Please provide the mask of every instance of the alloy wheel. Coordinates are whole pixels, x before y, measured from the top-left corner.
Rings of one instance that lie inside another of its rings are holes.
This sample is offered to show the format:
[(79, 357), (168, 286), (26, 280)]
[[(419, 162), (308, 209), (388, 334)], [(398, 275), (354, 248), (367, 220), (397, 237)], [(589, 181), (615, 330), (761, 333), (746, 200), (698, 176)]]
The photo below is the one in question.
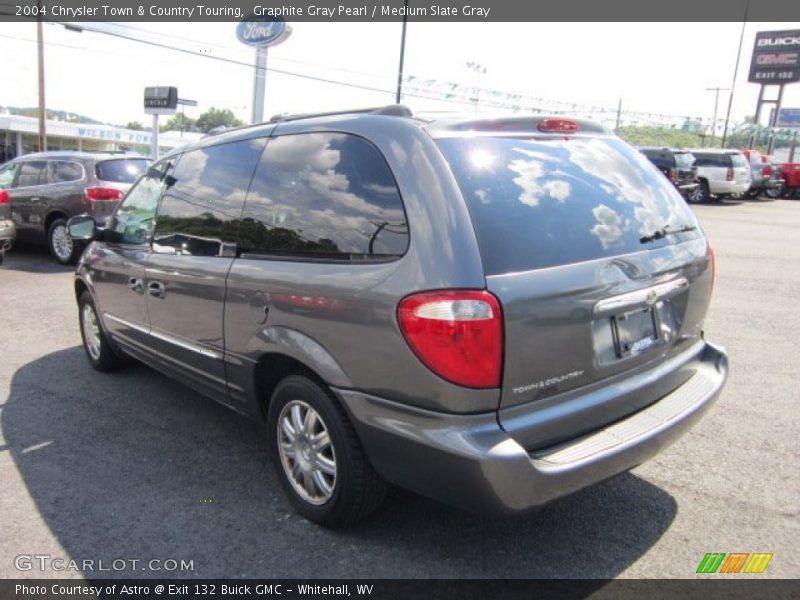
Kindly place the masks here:
[(95, 311), (90, 304), (84, 304), (81, 313), (81, 322), (86, 348), (90, 356), (95, 360), (99, 360), (101, 352), (101, 334)]
[(73, 248), (73, 243), (65, 225), (59, 224), (52, 229), (51, 236), (51, 246), (58, 259), (65, 262), (69, 260), (72, 254)]
[(324, 505), (332, 496), (335, 488), (337, 473), (336, 454), (327, 427), (318, 412), (306, 402), (299, 400), (292, 400), (282, 408), (278, 421), (278, 448), (283, 469), (292, 487), (302, 499), (314, 505)]

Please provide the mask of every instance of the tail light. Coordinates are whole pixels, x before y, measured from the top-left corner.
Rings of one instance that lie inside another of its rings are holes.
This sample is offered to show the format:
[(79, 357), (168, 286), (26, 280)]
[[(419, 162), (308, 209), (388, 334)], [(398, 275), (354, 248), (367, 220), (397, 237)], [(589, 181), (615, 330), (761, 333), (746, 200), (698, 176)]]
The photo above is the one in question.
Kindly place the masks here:
[(114, 201), (121, 200), (125, 193), (115, 188), (99, 187), (90, 187), (85, 190), (86, 197), (90, 202), (99, 201)]
[(771, 165), (768, 165), (763, 168), (762, 173), (764, 177), (768, 177), (772, 176), (773, 171)]
[(726, 181), (733, 181), (734, 179), (734, 171), (732, 167), (728, 167), (726, 177)]
[(543, 132), (560, 133), (574, 133), (578, 131), (578, 126), (576, 122), (568, 119), (548, 118), (541, 120), (538, 125), (538, 129)]
[(7, 191), (0, 189), (0, 205), (9, 204), (10, 204), (10, 197)]
[(677, 183), (679, 179), (679, 173), (677, 168), (670, 168), (669, 171), (669, 176), (668, 174), (669, 180), (673, 183)]
[(485, 291), (440, 291), (414, 294), (402, 300), (398, 308), (398, 319), (401, 330), (407, 342), (422, 362), (437, 375), (455, 384), (476, 388), (494, 388), (500, 385), (502, 357), (502, 328), (500, 306), (496, 297)]

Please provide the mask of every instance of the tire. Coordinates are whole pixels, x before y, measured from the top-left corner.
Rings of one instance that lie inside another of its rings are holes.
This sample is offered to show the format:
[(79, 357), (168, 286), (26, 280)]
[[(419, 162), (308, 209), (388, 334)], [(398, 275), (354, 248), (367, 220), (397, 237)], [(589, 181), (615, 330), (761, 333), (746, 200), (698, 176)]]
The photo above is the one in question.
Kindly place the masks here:
[(61, 218), (57, 218), (49, 225), (47, 240), (49, 249), (51, 254), (56, 261), (63, 265), (70, 265), (75, 263), (81, 251), (78, 245), (69, 237), (69, 233), (67, 229), (67, 221)]
[(84, 349), (90, 364), (96, 371), (107, 372), (116, 370), (126, 365), (128, 361), (126, 357), (119, 354), (111, 345), (100, 324), (93, 298), (88, 291), (84, 291), (79, 298), (79, 323)]
[(698, 187), (694, 190), (690, 196), (690, 202), (699, 204), (708, 202), (710, 198), (710, 195), (708, 183), (704, 180), (701, 180)]
[(764, 195), (771, 199), (777, 199), (783, 196), (785, 192), (785, 186), (781, 185), (780, 187), (766, 187), (764, 190)]
[[(383, 500), (388, 486), (372, 467), (344, 410), (330, 392), (311, 379), (301, 375), (291, 375), (282, 380), (275, 389), (269, 406), (267, 427), (271, 460), (283, 488), (295, 510), (308, 520), (329, 527), (344, 527), (363, 519), (376, 510)], [(313, 439), (320, 440), (319, 450), (314, 449)]]

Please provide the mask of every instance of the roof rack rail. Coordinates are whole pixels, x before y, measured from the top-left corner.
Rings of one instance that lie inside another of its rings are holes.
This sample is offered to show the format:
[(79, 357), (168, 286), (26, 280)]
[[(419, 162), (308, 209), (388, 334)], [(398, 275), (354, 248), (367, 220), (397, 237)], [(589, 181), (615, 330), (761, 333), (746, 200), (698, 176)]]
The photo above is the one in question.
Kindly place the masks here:
[(331, 116), (353, 114), (369, 114), (390, 116), (403, 117), (412, 117), (413, 113), (407, 106), (399, 104), (386, 105), (386, 106), (325, 112), (313, 113), (288, 114), (286, 113), (275, 115), (268, 122), (275, 123), (309, 118)]

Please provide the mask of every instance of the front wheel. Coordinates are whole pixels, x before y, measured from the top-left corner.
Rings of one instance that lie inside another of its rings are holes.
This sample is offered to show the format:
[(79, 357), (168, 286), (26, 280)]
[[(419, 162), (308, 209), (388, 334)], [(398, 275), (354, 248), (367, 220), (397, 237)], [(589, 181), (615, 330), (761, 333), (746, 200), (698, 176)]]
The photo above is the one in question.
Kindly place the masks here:
[(51, 255), (61, 264), (66, 265), (75, 264), (79, 253), (78, 245), (74, 243), (69, 234), (66, 220), (60, 218), (53, 221), (48, 230), (48, 244)]
[(91, 365), (95, 369), (102, 372), (109, 372), (124, 366), (126, 360), (114, 350), (101, 326), (95, 305), (92, 296), (88, 291), (84, 291), (79, 298), (79, 315), (80, 327), (84, 350)]
[(327, 390), (311, 379), (301, 375), (293, 375), (284, 379), (275, 389), (268, 413), (268, 430), (271, 455), (277, 475), (292, 505), (304, 517), (319, 524), (331, 527), (350, 525), (364, 518), (377, 509), (384, 497), (387, 486), (371, 465), (344, 410)]

